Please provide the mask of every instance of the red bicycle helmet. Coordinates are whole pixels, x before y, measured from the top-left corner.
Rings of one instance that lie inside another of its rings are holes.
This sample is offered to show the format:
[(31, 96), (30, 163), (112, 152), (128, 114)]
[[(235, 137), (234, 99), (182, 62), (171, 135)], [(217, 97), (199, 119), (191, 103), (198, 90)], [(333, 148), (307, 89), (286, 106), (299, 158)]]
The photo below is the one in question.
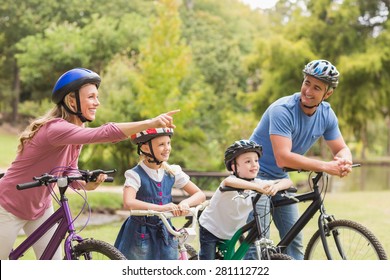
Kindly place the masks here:
[(174, 132), (172, 128), (151, 128), (132, 135), (131, 136), (131, 142), (134, 144), (141, 145), (148, 142), (154, 138), (161, 136), (172, 136)]

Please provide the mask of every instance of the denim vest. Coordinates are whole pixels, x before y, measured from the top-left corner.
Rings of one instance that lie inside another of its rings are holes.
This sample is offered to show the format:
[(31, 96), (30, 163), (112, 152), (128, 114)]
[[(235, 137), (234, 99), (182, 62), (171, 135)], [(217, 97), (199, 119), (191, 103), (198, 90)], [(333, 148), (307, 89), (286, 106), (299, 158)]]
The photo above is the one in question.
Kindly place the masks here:
[[(178, 259), (178, 242), (167, 230), (159, 218), (154, 216), (147, 217), (135, 216), (130, 216), (123, 224), (116, 240), (115, 245), (128, 259), (145, 260), (164, 260), (169, 259), (174, 260)], [(150, 203), (162, 205), (168, 204), (172, 201), (172, 197), (171, 193), (175, 180), (174, 176), (166, 172), (161, 182), (157, 182), (150, 178), (141, 166), (138, 165), (132, 169), (139, 174), (141, 181), (141, 186), (136, 195), (136, 199)]]

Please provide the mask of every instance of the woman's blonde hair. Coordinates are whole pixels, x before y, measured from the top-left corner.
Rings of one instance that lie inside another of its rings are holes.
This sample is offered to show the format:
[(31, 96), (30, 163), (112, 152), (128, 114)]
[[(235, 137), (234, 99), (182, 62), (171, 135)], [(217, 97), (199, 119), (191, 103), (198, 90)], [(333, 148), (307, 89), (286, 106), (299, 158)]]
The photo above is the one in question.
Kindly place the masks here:
[[(21, 134), (19, 138), (18, 153), (22, 152), (25, 144), (35, 136), (35, 135), (43, 125), (52, 120), (57, 118), (61, 118), (70, 122), (74, 122), (75, 119), (73, 115), (66, 111), (61, 104), (58, 104), (43, 116), (38, 118), (28, 125), (24, 131)], [(74, 108), (70, 104), (69, 99), (75, 97), (74, 91), (65, 96), (64, 101), (69, 108)]]

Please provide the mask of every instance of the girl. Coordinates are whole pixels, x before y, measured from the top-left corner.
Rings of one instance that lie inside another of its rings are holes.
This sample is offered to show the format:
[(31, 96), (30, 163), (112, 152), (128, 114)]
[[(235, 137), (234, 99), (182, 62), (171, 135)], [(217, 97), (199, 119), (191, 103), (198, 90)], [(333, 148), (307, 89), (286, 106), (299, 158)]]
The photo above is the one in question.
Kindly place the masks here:
[[(252, 208), (252, 203), (250, 197), (243, 199), (233, 199), (238, 193), (233, 191), (225, 192), (221, 192), (218, 188), (211, 199), (209, 205), (202, 213), (199, 220), (200, 228), (200, 241), (201, 247), (199, 256), (201, 260), (215, 260), (216, 246), (218, 242), (231, 239), (235, 232), (240, 228), (245, 225), (247, 218)], [(246, 140), (240, 140), (229, 146), (225, 153), (225, 163), (227, 170), (233, 173), (221, 182), (221, 186), (229, 186), (235, 188), (260, 192), (269, 195), (275, 195), (278, 191), (289, 188), (293, 184), (291, 180), (285, 179), (270, 181), (263, 181), (256, 178), (259, 168), (259, 159), (262, 154), (262, 147), (252, 141)], [(248, 191), (248, 195), (256, 193)]]
[[(189, 176), (184, 173), (178, 165), (168, 165), (167, 163), (171, 150), (171, 137), (173, 134), (173, 129), (169, 128), (157, 128), (146, 130), (140, 133), (134, 134), (131, 138), (132, 142), (138, 145), (138, 153), (140, 156), (140, 163), (135, 167), (125, 172), (125, 179), (123, 198), (124, 208), (130, 210), (136, 209), (141, 210), (170, 211), (176, 216), (188, 214), (189, 207), (202, 203), (205, 199), (205, 195), (195, 184), (191, 182)], [(158, 217), (141, 217), (131, 216), (124, 222), (116, 240), (115, 245), (128, 259), (145, 260), (178, 260), (178, 241), (171, 235)], [(173, 203), (171, 193), (172, 187), (181, 188), (191, 196), (182, 201), (177, 205)]]
[[(130, 135), (148, 128), (157, 126), (174, 127), (172, 115), (178, 111), (172, 111), (149, 120), (136, 122), (120, 123), (109, 123), (96, 128), (86, 128), (84, 123), (94, 121), (100, 103), (98, 97), (98, 90), (101, 80), (98, 74), (90, 70), (82, 68), (75, 68), (63, 74), (58, 80), (53, 88), (52, 97), (55, 107), (44, 116), (32, 122), (21, 135), (17, 156), (5, 174), (0, 180), (0, 259), (7, 259), (19, 232), (23, 228), (28, 236), (54, 212), (49, 188), (45, 187), (35, 188), (19, 191), (15, 188), (17, 184), (31, 181), (32, 177), (46, 173), (57, 167), (70, 171), (78, 168), (78, 161), (82, 145), (92, 143), (115, 142), (127, 139)], [(51, 237), (52, 233), (40, 239), (33, 247), (38, 260)], [(101, 174), (95, 182), (91, 182), (85, 185), (86, 190), (93, 190), (106, 179), (106, 175)], [(58, 249), (54, 259), (61, 259), (61, 253)], [(65, 171), (55, 175), (61, 176), (68, 172)]]

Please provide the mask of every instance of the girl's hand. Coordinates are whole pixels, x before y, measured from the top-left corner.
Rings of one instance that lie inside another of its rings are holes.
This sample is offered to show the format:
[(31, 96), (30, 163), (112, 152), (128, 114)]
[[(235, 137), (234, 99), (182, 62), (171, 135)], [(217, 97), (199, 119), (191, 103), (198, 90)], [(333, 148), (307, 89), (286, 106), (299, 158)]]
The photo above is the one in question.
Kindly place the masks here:
[(188, 214), (189, 212), (190, 207), (188, 203), (184, 201), (183, 201), (178, 204), (180, 205), (178, 205), (181, 212), (181, 216), (184, 216)]
[(170, 203), (163, 205), (163, 211), (170, 212), (175, 216), (180, 216), (181, 214), (181, 209), (180, 211), (179, 206), (171, 202), (172, 203)]

